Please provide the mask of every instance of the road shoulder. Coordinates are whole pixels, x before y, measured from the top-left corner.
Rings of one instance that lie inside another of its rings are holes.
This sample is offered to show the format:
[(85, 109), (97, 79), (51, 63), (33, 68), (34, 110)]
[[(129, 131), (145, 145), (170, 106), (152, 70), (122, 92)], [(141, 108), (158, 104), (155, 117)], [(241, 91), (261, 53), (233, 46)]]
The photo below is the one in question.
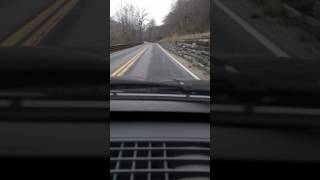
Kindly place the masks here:
[[(178, 56), (164, 48), (169, 54), (185, 67), (198, 77), (199, 77), (200, 80), (209, 80), (210, 78), (210, 73), (209, 73), (205, 71), (201, 68), (200, 67), (195, 65), (196, 64), (193, 64), (189, 61), (179, 56)], [(161, 46), (163, 48), (160, 44), (159, 46)]]

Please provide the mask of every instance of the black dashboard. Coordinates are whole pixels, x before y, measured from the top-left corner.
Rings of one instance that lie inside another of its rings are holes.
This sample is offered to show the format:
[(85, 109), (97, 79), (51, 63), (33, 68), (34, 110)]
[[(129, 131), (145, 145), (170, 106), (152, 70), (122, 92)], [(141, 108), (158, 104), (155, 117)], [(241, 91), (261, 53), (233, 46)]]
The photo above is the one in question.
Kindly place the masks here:
[(213, 134), (212, 138), (214, 159), (213, 160), (214, 167), (213, 168), (214, 175), (217, 179), (226, 178), (231, 178), (235, 176), (239, 177), (257, 179), (268, 179), (276, 177), (285, 178), (304, 178), (319, 177), (318, 171), (320, 167), (320, 147), (319, 143), (320, 137), (320, 129), (314, 129), (264, 128), (245, 126), (223, 126), (215, 125), (213, 128)]
[(319, 179), (320, 159), (320, 152), (319, 99), (319, 60), (306, 60), (290, 58), (256, 57), (244, 57), (220, 57), (215, 61), (214, 84), (212, 96), (215, 101), (211, 106), (211, 132), (213, 175), (213, 179), (231, 179), (235, 178), (248, 179)]
[(197, 178), (210, 179), (210, 125), (209, 102), (161, 101), (148, 99), (143, 101), (117, 100), (111, 101), (110, 144), (110, 178), (119, 180), (126, 179), (170, 179)]

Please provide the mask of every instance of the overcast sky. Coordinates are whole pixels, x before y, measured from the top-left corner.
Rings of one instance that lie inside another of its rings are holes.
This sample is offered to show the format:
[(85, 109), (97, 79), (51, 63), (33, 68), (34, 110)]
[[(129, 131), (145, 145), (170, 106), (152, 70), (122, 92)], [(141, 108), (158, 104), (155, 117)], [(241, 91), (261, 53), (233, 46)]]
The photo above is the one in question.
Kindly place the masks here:
[(121, 7), (121, 1), (124, 4), (128, 3), (141, 8), (145, 8), (150, 15), (149, 16), (149, 17), (153, 17), (156, 21), (156, 24), (161, 26), (163, 18), (170, 12), (172, 3), (176, 2), (175, 1), (175, 0), (110, 0), (110, 16), (113, 16), (117, 10)]

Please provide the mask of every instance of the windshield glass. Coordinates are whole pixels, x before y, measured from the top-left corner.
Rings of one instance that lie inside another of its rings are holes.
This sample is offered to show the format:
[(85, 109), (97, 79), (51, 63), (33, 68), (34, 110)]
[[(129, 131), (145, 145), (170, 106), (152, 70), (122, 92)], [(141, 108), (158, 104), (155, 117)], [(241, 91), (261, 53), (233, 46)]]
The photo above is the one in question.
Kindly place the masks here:
[[(193, 81), (200, 81), (207, 86), (205, 89), (209, 95), (210, 63), (210, 23), (209, 19), (210, 9), (210, 0), (165, 0), (161, 1), (155, 0), (110, 0), (110, 64), (111, 92), (119, 91), (146, 93), (193, 93), (199, 90), (198, 88), (199, 84)], [(187, 86), (189, 91), (184, 91)], [(169, 88), (167, 83), (171, 83)]]

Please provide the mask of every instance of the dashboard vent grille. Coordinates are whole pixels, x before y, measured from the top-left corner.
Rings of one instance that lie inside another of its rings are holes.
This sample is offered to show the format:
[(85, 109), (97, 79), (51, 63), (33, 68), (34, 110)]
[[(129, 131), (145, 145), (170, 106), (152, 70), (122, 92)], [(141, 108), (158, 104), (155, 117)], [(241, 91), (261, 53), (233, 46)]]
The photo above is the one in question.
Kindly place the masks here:
[(110, 176), (112, 180), (185, 180), (201, 180), (210, 179), (210, 147), (209, 142), (175, 142), (167, 141), (169, 142), (155, 141), (112, 141), (110, 149)]

